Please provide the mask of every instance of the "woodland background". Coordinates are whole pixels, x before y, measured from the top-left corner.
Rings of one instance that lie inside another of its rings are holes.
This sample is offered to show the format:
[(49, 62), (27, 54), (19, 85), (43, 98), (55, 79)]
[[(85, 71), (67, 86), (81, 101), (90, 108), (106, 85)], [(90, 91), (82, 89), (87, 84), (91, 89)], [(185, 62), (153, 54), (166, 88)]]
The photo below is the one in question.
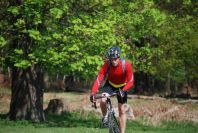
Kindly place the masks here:
[(0, 5), (0, 80), (1, 86), (11, 88), (12, 93), (10, 109), (9, 113), (10, 119), (25, 119), (39, 121), (44, 120), (42, 102), (44, 91), (89, 91), (95, 79), (99, 69), (106, 57), (106, 53), (108, 48), (115, 44), (121, 47), (122, 53), (122, 57), (129, 61), (133, 66), (135, 77), (135, 87), (129, 92), (134, 94), (153, 95), (168, 97), (198, 98), (198, 43), (198, 4), (197, 0), (46, 0), (1, 0)]

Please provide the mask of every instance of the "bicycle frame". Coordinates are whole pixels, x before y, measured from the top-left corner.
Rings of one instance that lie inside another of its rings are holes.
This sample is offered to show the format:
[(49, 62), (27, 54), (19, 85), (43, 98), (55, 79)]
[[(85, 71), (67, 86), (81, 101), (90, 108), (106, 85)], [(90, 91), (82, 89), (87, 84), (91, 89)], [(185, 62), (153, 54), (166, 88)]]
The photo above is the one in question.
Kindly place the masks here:
[[(113, 109), (110, 97), (116, 96), (118, 94), (116, 93), (112, 94), (114, 95), (106, 96), (100, 96), (96, 97), (96, 99), (107, 98), (106, 103), (107, 101), (107, 106), (108, 120), (109, 122), (108, 123), (109, 133), (120, 133), (120, 131), (118, 123), (116, 118), (115, 115), (114, 109)], [(96, 108), (96, 104), (94, 104), (95, 109)]]

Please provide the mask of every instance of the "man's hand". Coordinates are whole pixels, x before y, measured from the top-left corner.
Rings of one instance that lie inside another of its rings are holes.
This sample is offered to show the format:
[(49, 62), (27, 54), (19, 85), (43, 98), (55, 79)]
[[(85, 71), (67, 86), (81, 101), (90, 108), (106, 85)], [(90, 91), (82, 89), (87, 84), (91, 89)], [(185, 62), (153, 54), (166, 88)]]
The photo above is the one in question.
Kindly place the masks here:
[(96, 94), (92, 94), (91, 93), (90, 100), (92, 103), (96, 102)]
[(124, 91), (120, 89), (118, 92), (118, 94), (122, 99), (125, 95), (125, 92)]

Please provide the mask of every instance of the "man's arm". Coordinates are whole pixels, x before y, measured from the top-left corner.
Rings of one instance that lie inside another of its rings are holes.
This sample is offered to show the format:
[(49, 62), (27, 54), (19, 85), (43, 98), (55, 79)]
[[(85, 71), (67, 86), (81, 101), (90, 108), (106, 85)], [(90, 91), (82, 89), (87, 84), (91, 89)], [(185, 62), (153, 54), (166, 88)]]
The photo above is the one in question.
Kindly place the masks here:
[(106, 63), (101, 67), (97, 77), (93, 85), (91, 95), (92, 93), (92, 95), (97, 93), (99, 87), (103, 79), (106, 72), (107, 72), (108, 62), (104, 62)]
[(134, 83), (134, 79), (133, 70), (131, 64), (130, 65), (127, 61), (126, 64), (126, 73), (127, 79), (127, 83), (123, 89), (121, 90), (126, 91), (127, 91), (133, 87)]

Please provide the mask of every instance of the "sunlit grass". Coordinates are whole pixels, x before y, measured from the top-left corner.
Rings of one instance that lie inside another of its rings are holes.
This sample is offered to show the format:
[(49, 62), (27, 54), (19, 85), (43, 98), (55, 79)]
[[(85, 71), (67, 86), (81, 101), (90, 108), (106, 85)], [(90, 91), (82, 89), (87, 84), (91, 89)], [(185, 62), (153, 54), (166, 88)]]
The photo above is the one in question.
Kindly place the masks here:
[[(35, 123), (28, 121), (10, 121), (6, 119), (7, 115), (0, 115), (0, 133), (53, 133), (85, 133), (103, 133), (108, 132), (108, 129), (102, 127), (100, 122), (100, 118), (93, 112), (80, 111), (78, 110), (79, 111), (70, 112), (66, 112), (59, 116), (57, 115), (50, 115), (46, 116), (46, 121), (44, 122), (39, 123)], [(197, 133), (198, 131), (198, 125), (195, 124), (190, 122), (181, 122), (169, 121), (163, 122), (163, 124), (159, 126), (145, 125), (136, 121), (131, 121), (131, 120), (127, 122), (127, 124), (126, 133)]]

